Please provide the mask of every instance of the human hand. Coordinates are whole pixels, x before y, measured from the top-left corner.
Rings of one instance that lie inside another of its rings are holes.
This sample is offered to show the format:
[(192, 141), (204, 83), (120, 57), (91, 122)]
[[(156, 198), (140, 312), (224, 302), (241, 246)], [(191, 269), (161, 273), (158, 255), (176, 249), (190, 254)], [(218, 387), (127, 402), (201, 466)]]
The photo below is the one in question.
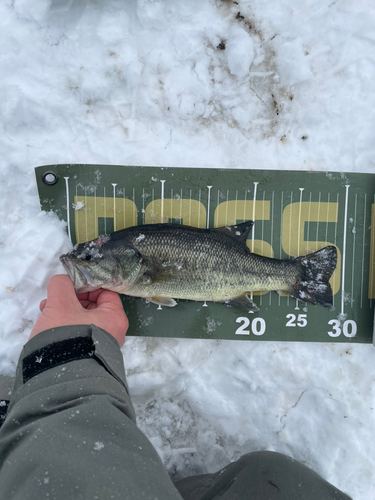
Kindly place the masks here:
[(88, 325), (93, 324), (111, 334), (117, 341), (120, 347), (124, 344), (126, 332), (129, 324), (120, 299), (118, 294), (109, 290), (99, 289), (93, 292), (88, 292), (76, 295), (73, 284), (69, 277), (65, 275), (55, 275), (50, 280), (47, 286), (47, 299), (42, 300), (39, 307), (42, 313), (39, 317), (34, 326), (29, 337), (29, 340), (41, 332), (48, 329), (56, 327), (72, 325)]

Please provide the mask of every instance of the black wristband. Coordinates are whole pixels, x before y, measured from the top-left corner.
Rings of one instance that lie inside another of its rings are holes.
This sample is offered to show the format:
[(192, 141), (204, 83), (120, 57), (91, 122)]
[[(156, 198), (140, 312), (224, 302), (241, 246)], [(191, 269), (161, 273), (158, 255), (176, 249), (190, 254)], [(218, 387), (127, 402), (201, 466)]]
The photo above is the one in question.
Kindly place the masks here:
[(91, 337), (77, 337), (53, 343), (35, 351), (23, 359), (23, 382), (25, 383), (33, 377), (49, 369), (71, 361), (90, 358), (94, 356), (95, 352), (95, 348)]
[(1, 400), (0, 398), (0, 429), (3, 424), (6, 418), (7, 413), (10, 401), (8, 400)]

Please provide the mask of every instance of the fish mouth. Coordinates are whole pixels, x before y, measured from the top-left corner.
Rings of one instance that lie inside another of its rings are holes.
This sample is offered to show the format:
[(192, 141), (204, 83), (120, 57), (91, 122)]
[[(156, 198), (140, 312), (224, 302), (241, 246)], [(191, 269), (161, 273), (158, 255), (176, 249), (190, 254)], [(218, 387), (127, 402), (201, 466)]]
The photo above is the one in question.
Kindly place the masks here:
[(73, 283), (75, 290), (77, 294), (94, 291), (101, 288), (101, 284), (96, 284), (91, 281), (93, 281), (91, 276), (87, 269), (82, 265), (77, 263), (67, 255), (60, 256), (60, 260), (69, 277)]
[(61, 255), (60, 260), (70, 279), (71, 279), (76, 290), (80, 290), (87, 285), (89, 285), (88, 274), (86, 270), (80, 265), (74, 264), (72, 260), (66, 255)]

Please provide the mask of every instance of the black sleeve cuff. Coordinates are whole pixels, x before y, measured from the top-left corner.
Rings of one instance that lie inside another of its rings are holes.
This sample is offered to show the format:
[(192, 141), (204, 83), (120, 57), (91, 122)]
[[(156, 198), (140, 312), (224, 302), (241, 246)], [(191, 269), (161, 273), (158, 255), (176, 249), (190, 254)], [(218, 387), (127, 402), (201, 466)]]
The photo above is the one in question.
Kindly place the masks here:
[[(13, 390), (12, 403), (34, 391), (44, 387), (46, 382), (43, 376), (44, 373), (51, 373), (51, 384), (54, 376), (58, 376), (59, 365), (81, 360), (93, 359), (128, 390), (122, 353), (116, 340), (109, 333), (93, 325), (77, 325), (53, 328), (40, 333), (26, 343), (20, 356), (17, 368), (15, 382)], [(90, 374), (79, 371), (79, 378)]]
[(34, 351), (23, 359), (22, 374), (23, 372), (23, 383), (25, 383), (33, 377), (47, 370), (71, 361), (95, 357), (95, 348), (91, 337), (76, 337), (50, 344)]

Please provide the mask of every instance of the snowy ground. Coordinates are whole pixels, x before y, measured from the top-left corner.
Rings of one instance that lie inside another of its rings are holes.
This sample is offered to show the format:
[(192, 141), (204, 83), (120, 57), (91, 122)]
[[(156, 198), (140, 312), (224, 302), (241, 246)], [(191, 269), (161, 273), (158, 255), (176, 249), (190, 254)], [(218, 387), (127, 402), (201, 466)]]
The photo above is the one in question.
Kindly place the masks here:
[[(17, 357), (38, 314), (38, 305), (50, 276), (61, 270), (57, 257), (70, 247), (62, 224), (52, 216), (40, 213), (33, 171), (34, 166), (55, 163), (93, 163), (324, 170), (370, 172), (374, 170), (375, 89), (375, 5), (369, 0), (270, 0), (266, 1), (152, 0), (3, 0), (0, 4), (0, 143), (1, 147), (0, 170), (0, 373), (13, 376)], [(170, 473), (177, 476), (214, 471), (246, 452), (263, 449), (282, 451), (304, 462), (357, 500), (375, 498), (374, 349), (369, 345), (330, 345), (129, 338), (123, 350), (133, 399), (141, 428), (160, 452)]]

